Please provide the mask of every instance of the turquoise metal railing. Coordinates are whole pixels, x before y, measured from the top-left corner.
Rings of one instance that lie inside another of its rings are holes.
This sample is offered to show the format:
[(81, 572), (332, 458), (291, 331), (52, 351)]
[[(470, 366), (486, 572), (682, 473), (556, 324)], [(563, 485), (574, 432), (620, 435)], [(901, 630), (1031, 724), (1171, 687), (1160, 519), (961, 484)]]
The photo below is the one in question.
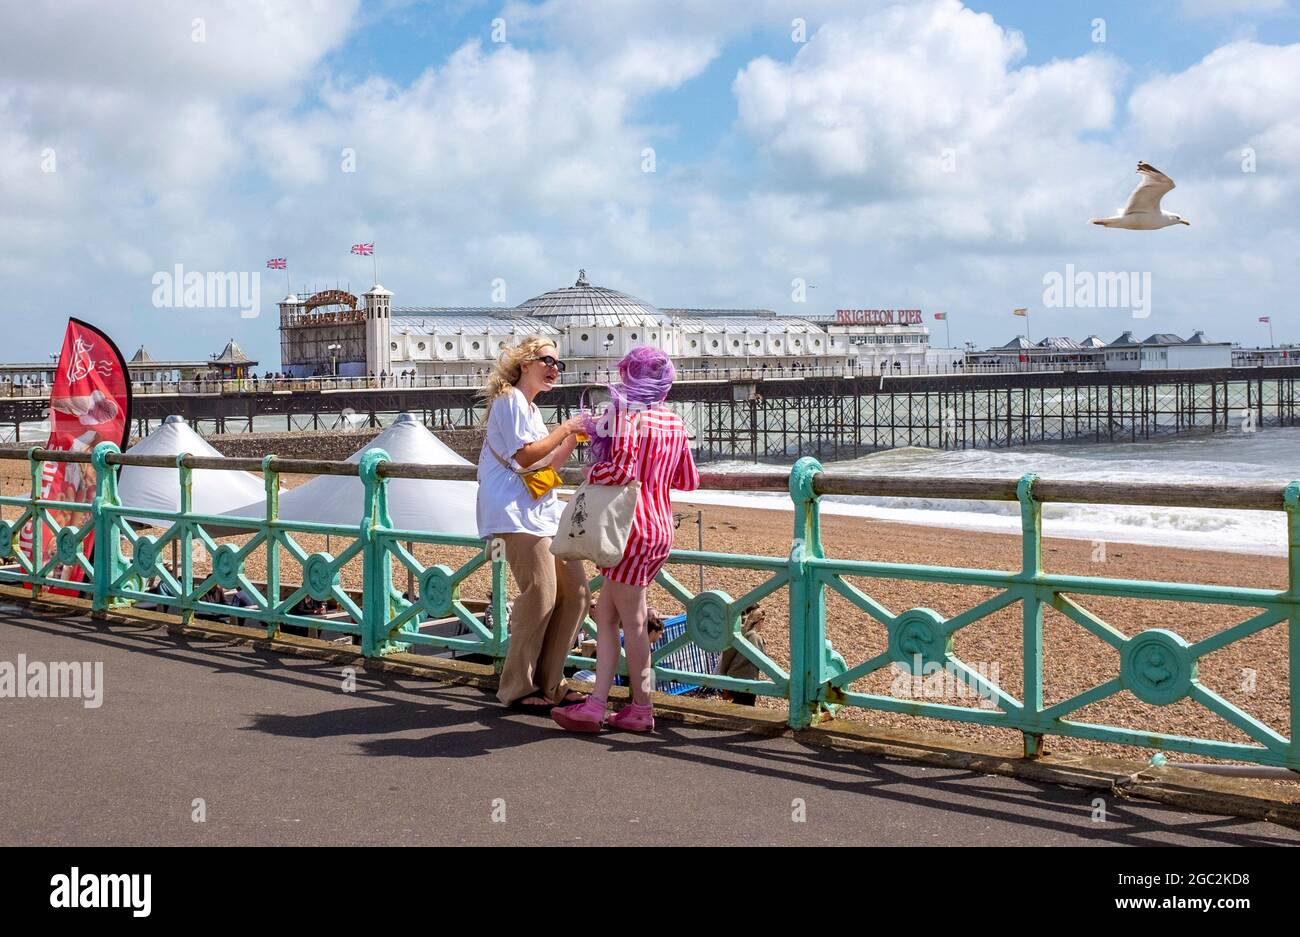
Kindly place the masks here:
[[(1027, 756), (1039, 753), (1043, 735), (1059, 735), (1300, 769), (1300, 749), (1293, 743), (1300, 720), (1300, 700), (1290, 695), (1288, 727), (1267, 726), (1201, 682), (1197, 664), (1203, 657), (1278, 624), (1287, 626), (1288, 687), (1300, 676), (1300, 485), (1128, 486), (1090, 482), (1050, 482), (1029, 474), (1017, 480), (927, 479), (926, 497), (1018, 501), (1021, 516), (1022, 558), (1019, 570), (998, 571), (827, 557), (821, 538), (819, 500), (824, 495), (903, 496), (921, 494), (921, 484), (911, 478), (828, 475), (814, 459), (801, 459), (788, 475), (704, 476), (704, 486), (789, 491), (794, 506), (794, 537), (786, 557), (675, 550), (657, 582), (687, 609), (687, 633), (654, 652), (655, 677), (785, 699), (791, 727), (803, 728), (846, 705), (1020, 731)], [(366, 657), (422, 646), (482, 654), (500, 663), (507, 650), (505, 561), (501, 551), (477, 538), (392, 528), (387, 478), (472, 479), (474, 468), (397, 465), (380, 449), (367, 452), (359, 464), (266, 458), (261, 460), (123, 455), (106, 442), (87, 455), (43, 451), (0, 452), (0, 458), (27, 460), (32, 488), (27, 496), (0, 496), (0, 511), (18, 510), (0, 526), (0, 582), (88, 593), (97, 611), (144, 601), (169, 608), (188, 621), (196, 614), (231, 615), (261, 623), (271, 637), (283, 626), (322, 627), (356, 636)], [(1132, 504), (1285, 511), (1288, 531), (1288, 584), (1283, 590), (1057, 575), (1042, 568), (1041, 507), (1047, 502)], [(1119, 673), (1068, 699), (1044, 704), (1043, 612), (1053, 607), (1114, 650)], [(1191, 643), (1172, 629), (1151, 628), (1129, 637), (1081, 605), (1076, 596), (1103, 596), (1260, 609), (1239, 623)], [(1125, 691), (1145, 703), (1164, 707), (1188, 698), (1246, 734), (1249, 744), (1072, 720), (1071, 713)], [(280, 473), (359, 475), (365, 491), (365, 511), (356, 526), (286, 522), (277, 516)], [(1014, 605), (1021, 605), (1023, 689), (1018, 698), (954, 653), (953, 636), (960, 630)], [(193, 469), (260, 470), (269, 496), (263, 517), (243, 519), (201, 515), (190, 510)], [(954, 672), (989, 702), (987, 709), (860, 692), (852, 684), (891, 665), (908, 674), (941, 666)], [(924, 606), (892, 612), (848, 576), (994, 588), (995, 595), (950, 618)], [(827, 597), (837, 594), (885, 628), (887, 649), (864, 661), (846, 662), (832, 647), (826, 632)], [(120, 504), (116, 475), (121, 464), (176, 468), (181, 509), (173, 514)], [(784, 591), (789, 606), (790, 663), (788, 670), (747, 641), (739, 625), (743, 608)], [(666, 663), (687, 641), (716, 653), (731, 647), (758, 667), (765, 679), (745, 680), (678, 670)], [(97, 474), (92, 504), (53, 502), (39, 496), (46, 461), (91, 462)], [(737, 599), (714, 589), (694, 593), (669, 572), (676, 565), (722, 567), (755, 572), (760, 582)], [(486, 565), (492, 582), (490, 627), (461, 600), (463, 582)], [(421, 563), (411, 544), (469, 548), (472, 557), (457, 568)], [(326, 623), (293, 610), (304, 597), (337, 602), (342, 616)], [(206, 599), (213, 585), (243, 590), (254, 607), (235, 608)], [(363, 570), (360, 602), (341, 586), (341, 570), (355, 560)], [(344, 542), (338, 554), (304, 549), (300, 535), (324, 535)], [(424, 633), (421, 624), (448, 618), (461, 622), (464, 634), (452, 636)], [(265, 556), (265, 583), (254, 582), (245, 565), (256, 552)], [(394, 587), (394, 571), (405, 571), (417, 589), (405, 596)], [(282, 585), (284, 560), (298, 566), (301, 585)], [(210, 558), (209, 574), (197, 574), (192, 557), (196, 549)], [(18, 545), (26, 525), (35, 525), (30, 557)], [(64, 511), (84, 521), (59, 525), (49, 512)], [(171, 595), (143, 591), (156, 576)], [(44, 555), (42, 529), (53, 532), (51, 556)], [(135, 529), (140, 521), (162, 530), (156, 537)], [(169, 568), (163, 557), (174, 544), (177, 562)], [(591, 658), (572, 656), (570, 664), (592, 666)], [(234, 533), (242, 535), (241, 543), (216, 542)], [(94, 547), (86, 556), (85, 539), (94, 533)], [(60, 573), (80, 569), (80, 582)]]

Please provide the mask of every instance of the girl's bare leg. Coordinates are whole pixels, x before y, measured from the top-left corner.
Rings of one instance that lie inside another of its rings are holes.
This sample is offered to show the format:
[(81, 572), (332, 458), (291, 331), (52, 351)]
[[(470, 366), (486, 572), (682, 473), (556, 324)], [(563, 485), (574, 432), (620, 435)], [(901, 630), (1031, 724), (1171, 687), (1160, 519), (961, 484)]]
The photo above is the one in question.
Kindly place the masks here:
[(612, 599), (622, 626), (624, 650), (626, 654), (631, 692), (634, 703), (644, 705), (650, 703), (650, 693), (653, 688), (653, 674), (650, 661), (650, 646), (647, 629), (646, 587), (619, 583), (608, 583), (605, 588), (615, 587), (608, 597)]
[(619, 613), (613, 590), (620, 584), (606, 580), (600, 591), (600, 597), (596, 606), (597, 642), (596, 658), (597, 662), (597, 673), (594, 694), (598, 699), (607, 700), (616, 674), (619, 656)]

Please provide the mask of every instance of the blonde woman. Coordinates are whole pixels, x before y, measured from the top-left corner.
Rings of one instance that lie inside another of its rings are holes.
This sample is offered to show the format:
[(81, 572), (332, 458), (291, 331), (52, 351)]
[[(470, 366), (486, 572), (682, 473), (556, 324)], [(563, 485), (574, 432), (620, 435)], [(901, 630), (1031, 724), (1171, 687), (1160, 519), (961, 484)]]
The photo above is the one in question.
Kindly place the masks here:
[(576, 415), (550, 431), (542, 419), (534, 398), (552, 389), (565, 367), (554, 344), (544, 337), (528, 336), (515, 345), (504, 348), (481, 393), (487, 402), (486, 433), (478, 464), (477, 520), (480, 537), (503, 544), (506, 561), (520, 590), (509, 619), (510, 639), (497, 697), (512, 708), (547, 714), (554, 705), (584, 701), (583, 695), (565, 691), (563, 666), (588, 607), (589, 593), (582, 562), (557, 560), (549, 551), (564, 506), (553, 490), (534, 498), (518, 472), (564, 465), (572, 452), (584, 420)]

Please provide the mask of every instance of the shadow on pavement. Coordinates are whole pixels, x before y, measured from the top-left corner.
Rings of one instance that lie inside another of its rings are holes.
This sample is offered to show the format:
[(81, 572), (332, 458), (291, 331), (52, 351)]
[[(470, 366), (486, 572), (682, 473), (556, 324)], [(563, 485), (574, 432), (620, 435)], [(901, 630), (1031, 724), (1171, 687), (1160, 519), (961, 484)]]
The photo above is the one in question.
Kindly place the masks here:
[[(846, 792), (904, 805), (936, 808), (997, 821), (1071, 833), (1108, 844), (1147, 845), (1159, 834), (1194, 837), (1209, 844), (1250, 845), (1300, 840), (1300, 832), (1245, 819), (1197, 814), (1155, 803), (1126, 801), (1101, 790), (1077, 789), (803, 745), (795, 740), (661, 721), (652, 737), (609, 732), (589, 737), (563, 734), (548, 717), (505, 710), (488, 691), (384, 672), (355, 671), (356, 691), (346, 693), (347, 705), (337, 706), (345, 666), (225, 641), (173, 634), (152, 625), (104, 625), (82, 617), (22, 617), (5, 625), (67, 637), (202, 668), (320, 692), (323, 709), (304, 715), (249, 713), (245, 731), (284, 737), (318, 739), (351, 737), (362, 756), (381, 758), (465, 759), (529, 745), (551, 745), (571, 755), (573, 744), (592, 745), (614, 757), (631, 751), (675, 760), (715, 772), (744, 772), (828, 791)], [(1094, 798), (1105, 798), (1106, 823), (1091, 823)]]

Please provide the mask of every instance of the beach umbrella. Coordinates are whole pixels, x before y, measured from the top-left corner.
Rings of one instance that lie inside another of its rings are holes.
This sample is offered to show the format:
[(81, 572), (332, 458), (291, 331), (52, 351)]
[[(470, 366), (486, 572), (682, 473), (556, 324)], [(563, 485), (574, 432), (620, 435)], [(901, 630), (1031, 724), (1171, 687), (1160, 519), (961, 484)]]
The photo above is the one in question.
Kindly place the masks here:
[[(477, 482), (393, 478), (388, 480), (388, 508), (393, 527), (400, 529), (477, 536), (476, 512)], [(289, 520), (355, 526), (360, 523), (364, 512), (364, 486), (359, 477), (321, 475), (284, 493), (279, 498), (279, 518)], [(365, 452), (378, 448), (385, 450), (393, 462), (429, 465), (473, 465), (438, 439), (413, 414), (401, 413), (393, 424), (346, 460), (357, 464)], [(228, 516), (263, 517), (265, 497), (238, 509), (227, 511)]]

